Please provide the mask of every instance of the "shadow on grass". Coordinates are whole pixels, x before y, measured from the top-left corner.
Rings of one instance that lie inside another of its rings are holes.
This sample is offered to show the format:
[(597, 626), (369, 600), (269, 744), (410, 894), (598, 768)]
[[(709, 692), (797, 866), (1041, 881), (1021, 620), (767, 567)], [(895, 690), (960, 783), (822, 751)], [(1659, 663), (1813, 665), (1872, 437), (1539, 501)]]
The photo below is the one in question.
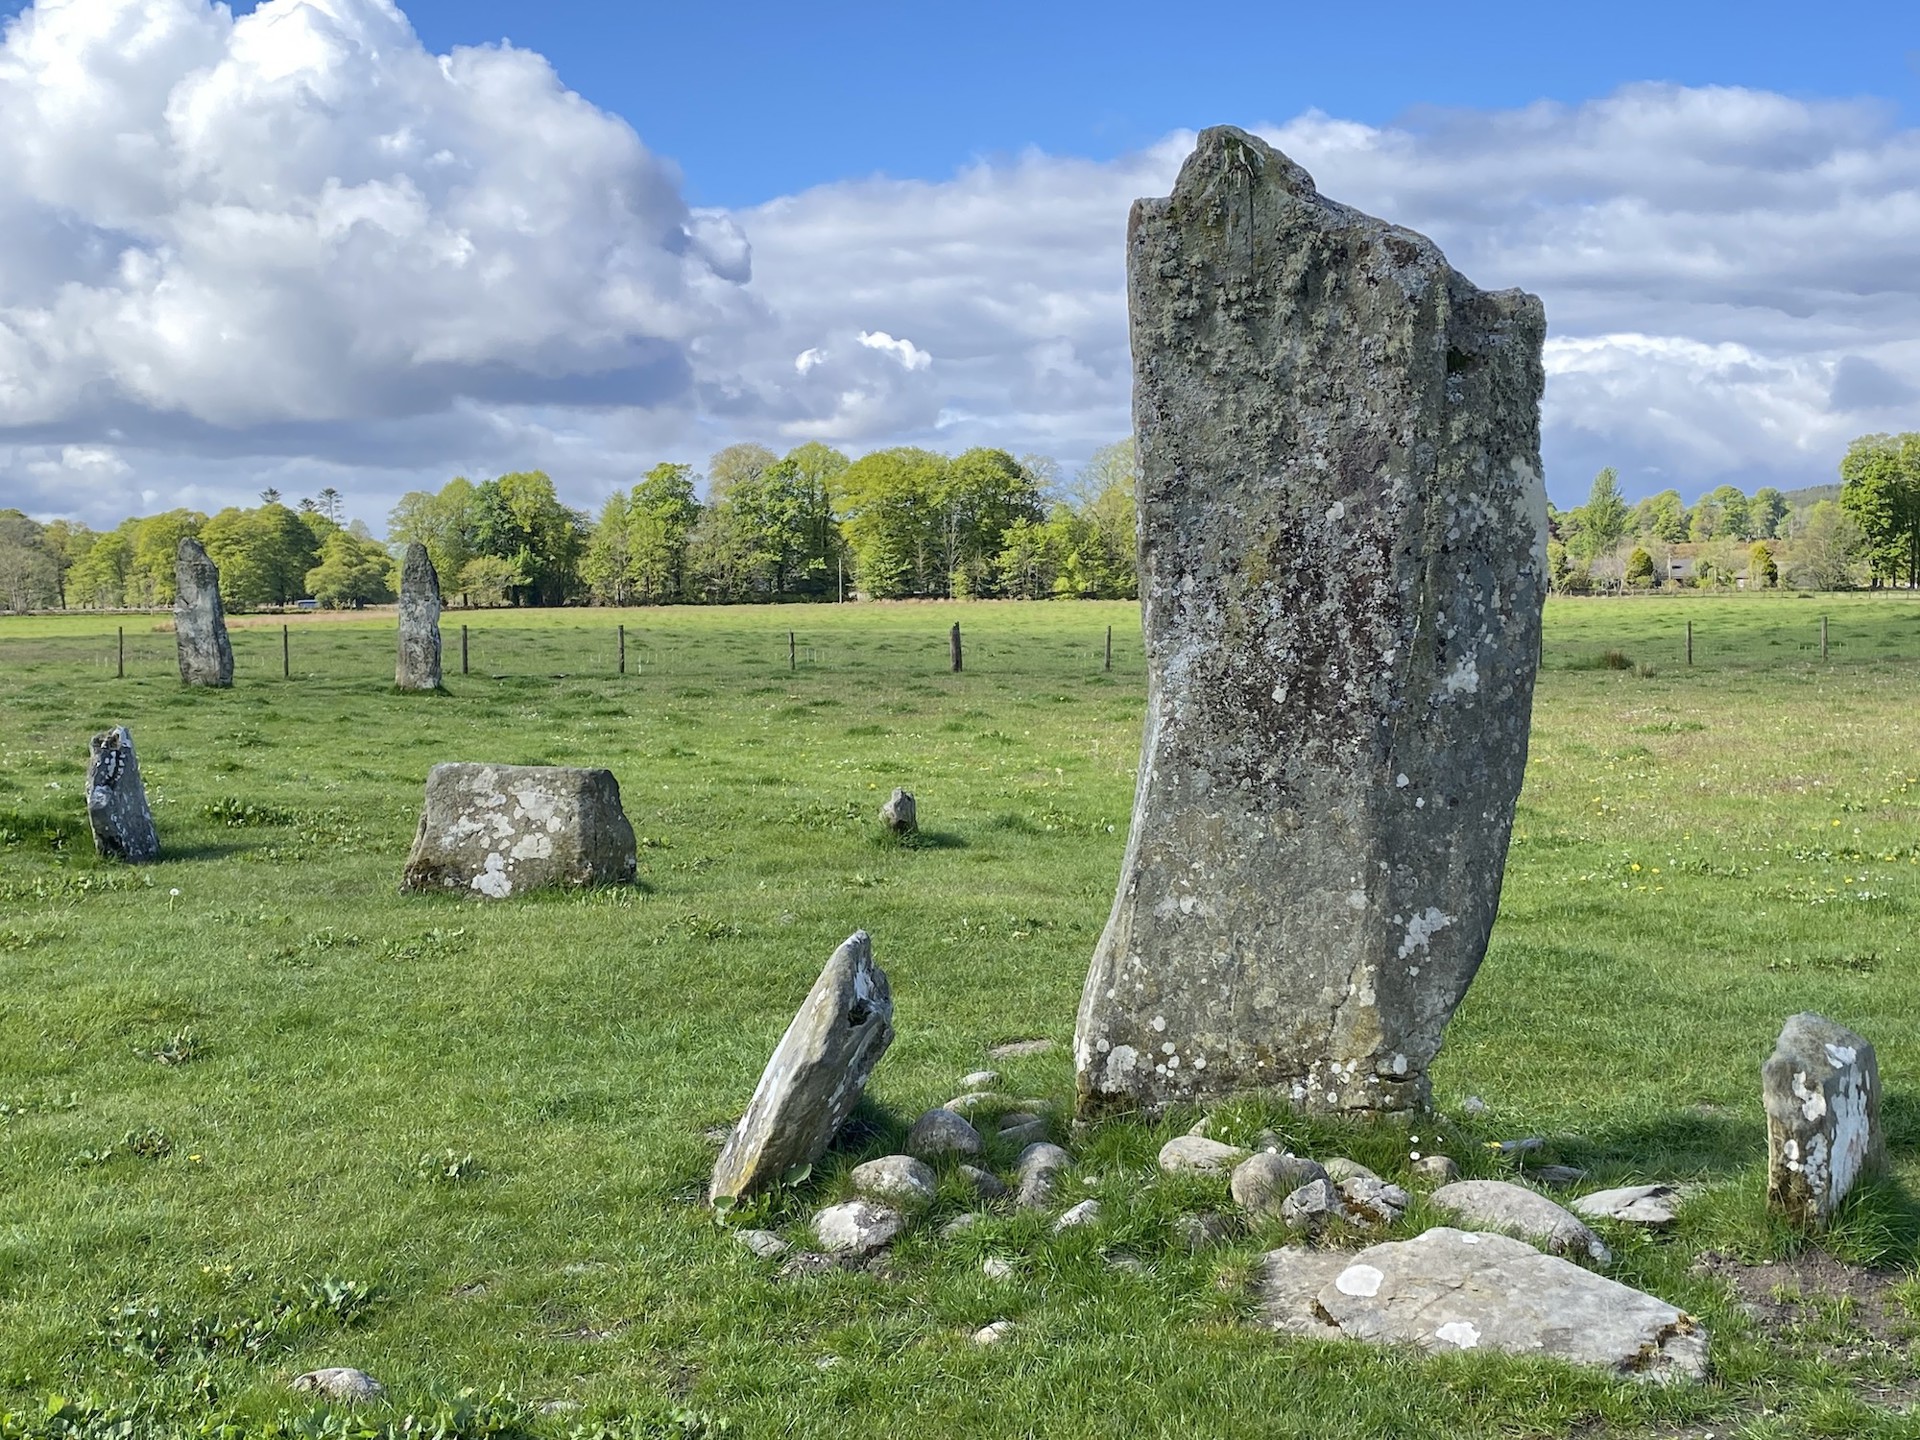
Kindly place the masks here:
[(176, 842), (163, 840), (157, 865), (163, 867), (174, 863), (218, 859), (252, 850), (270, 848), (229, 840), (207, 840)]
[(905, 835), (896, 835), (888, 831), (880, 831), (874, 835), (875, 848), (906, 850), (949, 850), (967, 848), (968, 842), (963, 836), (950, 832), (918, 830)]

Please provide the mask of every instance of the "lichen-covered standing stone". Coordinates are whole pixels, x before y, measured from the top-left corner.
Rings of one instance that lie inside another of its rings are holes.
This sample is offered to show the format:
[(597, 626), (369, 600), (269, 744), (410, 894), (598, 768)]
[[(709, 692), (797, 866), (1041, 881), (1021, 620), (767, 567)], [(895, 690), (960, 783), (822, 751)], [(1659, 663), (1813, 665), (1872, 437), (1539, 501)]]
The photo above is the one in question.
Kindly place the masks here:
[(398, 651), (395, 686), (405, 691), (437, 691), (441, 686), (441, 638), (439, 624), (441, 601), (437, 574), (425, 545), (414, 541), (406, 547), (398, 607)]
[(176, 595), (173, 608), (179, 670), (185, 685), (221, 688), (232, 686), (233, 656), (225, 624), (219, 584), (219, 570), (196, 538), (187, 535), (179, 541), (176, 558)]
[(431, 767), (423, 811), (402, 879), (402, 891), (452, 890), (497, 900), (532, 889), (625, 883), (636, 873), (636, 838), (622, 808), (618, 783), (610, 771), (598, 768), (450, 763)]
[(1861, 1174), (1884, 1163), (1885, 1145), (1880, 1122), (1880, 1088), (1875, 1047), (1854, 1032), (1817, 1014), (1803, 1013), (1790, 1017), (1762, 1071), (1763, 1099), (1767, 1117), (1769, 1148), (1769, 1205), (1806, 1230), (1824, 1229)]
[(1483, 957), (1494, 915), (1526, 749), (1545, 583), (1545, 495), (1538, 451), (1544, 311), (1530, 294), (1477, 291), (1426, 238), (1324, 199), (1300, 166), (1251, 136), (1224, 127), (1203, 132), (1169, 199), (1136, 202), (1127, 236), (1142, 580), (1150, 694), (1134, 816), (1117, 896), (1084, 990), (1075, 1040), (1081, 1115), (1273, 1089), (1312, 1111), (1420, 1108), (1443, 1029)]
[(891, 993), (886, 975), (873, 959), (870, 937), (860, 930), (843, 942), (826, 964), (768, 1062), (743, 1117), (735, 1127), (718, 1158), (709, 1187), (710, 1201), (728, 1202), (749, 1197), (776, 1184), (794, 1168), (816, 1162), (850, 1114), (872, 1069), (893, 1040)]
[(97, 853), (104, 858), (142, 864), (158, 859), (158, 839), (128, 728), (120, 726), (96, 734), (91, 738), (86, 793), (88, 815)]

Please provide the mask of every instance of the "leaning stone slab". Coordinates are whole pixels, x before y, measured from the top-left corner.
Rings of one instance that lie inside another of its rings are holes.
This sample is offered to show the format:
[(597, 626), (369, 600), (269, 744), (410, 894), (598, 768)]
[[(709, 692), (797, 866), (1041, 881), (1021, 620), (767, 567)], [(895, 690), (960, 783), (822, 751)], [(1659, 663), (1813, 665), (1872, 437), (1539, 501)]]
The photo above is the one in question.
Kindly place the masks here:
[(1411, 1240), (1378, 1244), (1355, 1254), (1290, 1247), (1266, 1255), (1255, 1283), (1263, 1323), (1283, 1333), (1415, 1346), (1432, 1354), (1478, 1349), (1598, 1366), (1641, 1379), (1699, 1378), (1706, 1373), (1709, 1336), (1694, 1318), (1669, 1304), (1509, 1237), (1438, 1227)]
[(424, 808), (403, 876), (402, 891), (455, 891), (495, 899), (543, 888), (625, 883), (636, 874), (635, 836), (622, 808), (618, 783), (608, 769), (446, 763), (431, 767), (427, 782)]
[(1604, 1265), (1611, 1262), (1611, 1253), (1595, 1233), (1575, 1215), (1538, 1193), (1508, 1182), (1489, 1180), (1465, 1180), (1438, 1187), (1429, 1197), (1433, 1207), (1473, 1224), (1511, 1230), (1540, 1242), (1555, 1254), (1578, 1254)]
[(1545, 495), (1538, 447), (1544, 311), (1533, 295), (1476, 290), (1426, 238), (1323, 198), (1300, 166), (1249, 134), (1225, 127), (1203, 131), (1169, 198), (1137, 201), (1127, 235), (1140, 545), (1150, 695), (1133, 820), (1114, 907), (1092, 962), (1078, 1017), (1075, 1055), (1081, 1116), (1268, 1089), (1311, 1111), (1406, 1110), (1426, 1104), (1429, 1062), (1487, 947), (1525, 761), (1545, 583)]
[(176, 594), (173, 608), (178, 664), (183, 683), (193, 686), (223, 688), (233, 684), (233, 656), (226, 627), (219, 585), (219, 571), (198, 540), (188, 535), (179, 541), (176, 557)]
[(440, 626), (441, 600), (438, 577), (426, 547), (417, 541), (406, 546), (398, 606), (398, 648), (395, 684), (402, 691), (437, 691), (442, 687)]
[(160, 847), (129, 730), (121, 725), (92, 736), (86, 787), (87, 810), (96, 850), (101, 857), (145, 864), (158, 858)]
[(774, 1052), (741, 1119), (720, 1153), (709, 1187), (709, 1200), (727, 1204), (770, 1188), (796, 1167), (816, 1162), (850, 1114), (871, 1071), (893, 1039), (891, 995), (886, 974), (873, 960), (870, 937), (863, 930), (849, 937), (830, 958)]
[(1816, 1231), (1825, 1227), (1860, 1176), (1885, 1162), (1885, 1145), (1880, 1123), (1880, 1089), (1875, 1048), (1859, 1035), (1819, 1015), (1803, 1013), (1790, 1017), (1761, 1073), (1769, 1143), (1768, 1204), (1799, 1226)]

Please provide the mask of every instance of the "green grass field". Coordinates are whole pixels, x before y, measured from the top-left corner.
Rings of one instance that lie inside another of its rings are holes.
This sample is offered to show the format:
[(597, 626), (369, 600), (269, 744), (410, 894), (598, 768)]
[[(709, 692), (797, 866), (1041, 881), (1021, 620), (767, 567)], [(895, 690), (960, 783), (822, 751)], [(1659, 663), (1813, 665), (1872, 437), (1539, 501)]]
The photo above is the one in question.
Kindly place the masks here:
[[(1554, 602), (1500, 925), (1435, 1071), (1435, 1120), (1348, 1130), (1248, 1100), (1216, 1112), (1228, 1139), (1272, 1125), (1305, 1150), (1403, 1170), (1409, 1148), (1447, 1151), (1480, 1176), (1513, 1172), (1483, 1142), (1534, 1133), (1598, 1185), (1669, 1178), (1706, 1184), (1665, 1238), (1610, 1232), (1617, 1276), (1692, 1310), (1713, 1330), (1713, 1381), (1661, 1389), (1479, 1354), (1441, 1360), (1275, 1338), (1248, 1327), (1241, 1279), (1281, 1235), (1257, 1231), (1193, 1255), (1171, 1241), (1176, 1216), (1226, 1205), (1224, 1185), (1149, 1182), (1158, 1145), (1196, 1118), (1107, 1126), (1079, 1142), (1103, 1223), (1055, 1238), (1044, 1217), (1004, 1214), (947, 1243), (936, 1222), (963, 1207), (956, 1185), (879, 1270), (780, 1281), (698, 1203), (718, 1128), (735, 1119), (792, 1011), (837, 941), (865, 927), (894, 983), (898, 1037), (870, 1086), (871, 1138), (749, 1218), (793, 1230), (1002, 1041), (1050, 1037), (1051, 1053), (998, 1063), (1010, 1094), (1070, 1103), (1072, 1014), (1125, 844), (1145, 679), (1132, 605), (925, 605), (448, 615), (448, 696), (394, 694), (392, 619), (292, 618), (285, 680), (280, 621), (235, 629), (236, 689), (183, 691), (159, 617), (0, 619), (0, 1437), (373, 1434), (522, 1435), (1062, 1436), (1917, 1435), (1920, 1080), (1920, 605), (1902, 595)], [(1873, 1333), (1842, 1297), (1793, 1327), (1766, 1326), (1692, 1263), (1707, 1248), (1761, 1261), (1796, 1247), (1765, 1215), (1758, 1067), (1786, 1015), (1805, 1008), (1858, 1028), (1878, 1045), (1896, 1173), (1859, 1193), (1827, 1245), (1843, 1261), (1900, 1269), (1896, 1334)], [(446, 759), (609, 765), (643, 845), (637, 885), (493, 905), (396, 893), (429, 765)], [(132, 871), (94, 860), (81, 795), (88, 734), (113, 722), (133, 729), (167, 858)], [(388, 1385), (390, 1403), (324, 1416), (285, 1381), (315, 1365), (359, 1365)], [(920, 797), (920, 843), (884, 841), (873, 812), (896, 783)], [(947, 674), (947, 626), (965, 626), (967, 671)], [(982, 1349), (971, 1331), (1004, 1317), (1015, 1337)], [(989, 1254), (1019, 1262), (1011, 1281), (981, 1275)], [(616, 675), (615, 623), (627, 625), (630, 674)], [(460, 621), (470, 625), (471, 674), (458, 673)]]

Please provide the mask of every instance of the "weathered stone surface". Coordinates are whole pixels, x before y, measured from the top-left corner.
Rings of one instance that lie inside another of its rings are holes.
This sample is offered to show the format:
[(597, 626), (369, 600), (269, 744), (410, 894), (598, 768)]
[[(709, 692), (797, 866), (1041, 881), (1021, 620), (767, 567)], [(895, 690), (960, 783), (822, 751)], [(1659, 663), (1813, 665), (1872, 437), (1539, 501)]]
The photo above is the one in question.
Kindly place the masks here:
[(935, 1172), (923, 1162), (906, 1154), (878, 1158), (855, 1167), (851, 1176), (855, 1189), (865, 1195), (909, 1205), (925, 1205), (933, 1200), (937, 1185)]
[(994, 1059), (1023, 1058), (1046, 1053), (1053, 1048), (1053, 1041), (1049, 1039), (1029, 1039), (1000, 1044), (989, 1049), (988, 1054)]
[(976, 1166), (963, 1164), (957, 1167), (956, 1172), (971, 1189), (977, 1198), (984, 1200), (1004, 1198), (1008, 1193), (1006, 1185), (992, 1172)]
[(1003, 1126), (998, 1132), (998, 1139), (1012, 1145), (1022, 1147), (1047, 1139), (1049, 1128), (1045, 1120), (1038, 1117), (1027, 1116), (1022, 1119), (1022, 1123)]
[(1246, 1150), (1192, 1134), (1170, 1139), (1158, 1152), (1158, 1164), (1163, 1173), (1214, 1176), (1227, 1175), (1242, 1162), (1249, 1158)]
[(1461, 1178), (1458, 1164), (1447, 1155), (1425, 1155), (1410, 1163), (1409, 1170), (1414, 1179), (1426, 1184), (1441, 1185), (1450, 1183)]
[(1236, 1227), (1231, 1217), (1213, 1212), (1201, 1212), (1181, 1215), (1173, 1220), (1172, 1231), (1175, 1242), (1192, 1254), (1225, 1243), (1234, 1237)]
[(1060, 1146), (1042, 1141), (1026, 1145), (1016, 1159), (1014, 1167), (1016, 1203), (1024, 1208), (1046, 1208), (1056, 1201), (1062, 1182), (1062, 1174), (1073, 1165), (1072, 1156)]
[(1084, 990), (1074, 1044), (1083, 1116), (1266, 1088), (1317, 1111), (1410, 1109), (1426, 1103), (1428, 1064), (1486, 949), (1524, 764), (1545, 586), (1545, 497), (1538, 446), (1544, 312), (1532, 295), (1475, 290), (1426, 238), (1322, 198), (1300, 166), (1243, 131), (1205, 130), (1168, 199), (1136, 202), (1128, 238), (1141, 565), (1150, 694), (1134, 816), (1116, 899)]
[(893, 1038), (891, 997), (886, 975), (873, 960), (869, 936), (862, 930), (845, 941), (828, 961), (773, 1054), (743, 1115), (719, 1156), (709, 1188), (709, 1199), (739, 1199), (766, 1189), (796, 1166), (811, 1165), (824, 1151), (857, 1102), (869, 1074)]
[(1341, 1203), (1346, 1216), (1352, 1222), (1363, 1227), (1383, 1227), (1397, 1221), (1411, 1202), (1409, 1194), (1401, 1187), (1372, 1177), (1356, 1176), (1341, 1182), (1338, 1188)]
[(1538, 1193), (1508, 1182), (1489, 1180), (1465, 1180), (1435, 1189), (1429, 1199), (1436, 1208), (1473, 1224), (1510, 1230), (1539, 1241), (1554, 1254), (1580, 1254), (1600, 1264), (1611, 1263), (1611, 1253), (1597, 1235), (1575, 1215)]
[(968, 1212), (956, 1216), (949, 1220), (941, 1227), (940, 1234), (943, 1239), (952, 1240), (960, 1237), (980, 1223), (984, 1216), (974, 1212)]
[(1077, 1203), (1062, 1214), (1054, 1224), (1053, 1231), (1059, 1233), (1068, 1229), (1094, 1224), (1101, 1218), (1102, 1206), (1100, 1200), (1091, 1198)]
[(1880, 1086), (1875, 1048), (1864, 1038), (1824, 1017), (1806, 1012), (1790, 1017), (1762, 1071), (1763, 1098), (1767, 1117), (1769, 1152), (1768, 1205), (1805, 1229), (1824, 1229), (1860, 1175), (1885, 1163), (1885, 1146), (1880, 1121)]
[(398, 689), (409, 691), (437, 691), (441, 686), (441, 638), (439, 625), (441, 598), (438, 577), (426, 547), (418, 541), (408, 544), (403, 563), (398, 609), (398, 650), (395, 682)]
[(123, 860), (129, 863), (149, 863), (158, 858), (159, 844), (130, 733), (123, 725), (98, 733), (91, 738), (86, 787), (87, 812), (97, 854), (103, 858)]
[(905, 1231), (907, 1221), (900, 1212), (890, 1207), (857, 1199), (825, 1208), (814, 1217), (814, 1229), (824, 1251), (837, 1255), (865, 1255), (884, 1248)]
[(925, 1158), (946, 1154), (977, 1156), (982, 1152), (983, 1142), (979, 1132), (959, 1114), (947, 1108), (936, 1108), (925, 1113), (916, 1120), (907, 1137), (905, 1147), (911, 1154)]
[(904, 789), (896, 788), (880, 810), (880, 820), (883, 826), (896, 834), (907, 834), (917, 830), (917, 804), (914, 796)]
[(230, 687), (233, 679), (233, 656), (225, 622), (219, 586), (219, 570), (196, 538), (189, 536), (180, 539), (176, 555), (176, 596), (173, 607), (178, 664), (182, 682), (192, 686), (220, 688)]
[(1330, 1219), (1344, 1218), (1345, 1213), (1338, 1190), (1329, 1180), (1322, 1178), (1308, 1182), (1285, 1196), (1279, 1208), (1280, 1217), (1289, 1228), (1317, 1229)]
[(1574, 1200), (1571, 1207), (1582, 1215), (1656, 1228), (1674, 1224), (1681, 1195), (1677, 1187), (1663, 1184), (1609, 1188)]
[(736, 1233), (736, 1240), (758, 1258), (775, 1259), (785, 1255), (791, 1248), (787, 1242), (774, 1232), (762, 1229), (747, 1229)]
[(1260, 1216), (1278, 1214), (1285, 1199), (1302, 1186), (1327, 1178), (1325, 1170), (1316, 1162), (1305, 1157), (1264, 1152), (1254, 1155), (1239, 1164), (1232, 1172), (1229, 1188), (1235, 1202), (1251, 1215)]
[(1411, 1345), (1436, 1354), (1481, 1349), (1562, 1359), (1650, 1379), (1697, 1378), (1705, 1374), (1709, 1337), (1695, 1319), (1671, 1305), (1505, 1236), (1438, 1227), (1411, 1240), (1378, 1244), (1354, 1254), (1289, 1247), (1265, 1256), (1256, 1284), (1264, 1324), (1285, 1333)]
[(1379, 1179), (1378, 1175), (1367, 1167), (1346, 1157), (1335, 1156), (1322, 1163), (1328, 1177), (1337, 1184), (1353, 1178)]
[(999, 1084), (1001, 1078), (999, 1072), (991, 1070), (981, 1070), (970, 1073), (961, 1079), (960, 1084), (963, 1091), (970, 1092), (985, 1092), (994, 1090)]
[(1011, 1320), (997, 1320), (974, 1332), (972, 1339), (975, 1344), (985, 1346), (996, 1345), (1010, 1338), (1016, 1327)]
[(618, 783), (609, 770), (593, 768), (448, 763), (433, 766), (428, 775), (423, 812), (402, 878), (402, 891), (452, 890), (495, 900), (539, 888), (625, 883), (633, 878), (636, 866), (635, 836), (622, 808)]
[(330, 1399), (352, 1403), (376, 1398), (384, 1393), (384, 1386), (365, 1372), (351, 1367), (328, 1367), (304, 1373), (289, 1382), (290, 1388), (296, 1391), (320, 1394)]

